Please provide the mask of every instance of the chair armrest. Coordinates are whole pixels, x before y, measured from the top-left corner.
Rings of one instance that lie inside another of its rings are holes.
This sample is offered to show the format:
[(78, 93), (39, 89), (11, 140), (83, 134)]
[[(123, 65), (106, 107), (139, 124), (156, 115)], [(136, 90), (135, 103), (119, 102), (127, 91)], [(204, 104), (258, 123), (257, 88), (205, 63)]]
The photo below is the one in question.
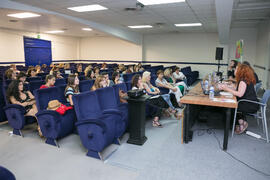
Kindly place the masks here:
[(98, 119), (85, 119), (87, 120), (80, 121), (74, 124), (77, 126), (78, 126), (86, 124), (94, 124), (102, 127), (103, 129), (103, 134), (106, 130), (107, 132), (107, 129), (105, 123), (104, 123)]
[(260, 102), (249, 100), (245, 99), (242, 99), (238, 101), (238, 105), (240, 102), (248, 102), (261, 105), (261, 106), (265, 106), (267, 105)]
[(106, 115), (107, 114), (115, 114), (122, 115), (122, 112), (117, 109), (105, 109), (107, 110), (103, 110), (102, 114)]
[(56, 118), (54, 118), (56, 123), (59, 123), (61, 118), (61, 116), (58, 112), (51, 110), (43, 110), (39, 112), (36, 114), (36, 115), (39, 121), (43, 119), (39, 119), (39, 117), (41, 117), (43, 115), (50, 115), (54, 117)]
[(26, 112), (24, 107), (20, 105), (16, 104), (8, 104), (2, 109), (7, 110), (13, 108), (18, 110), (19, 111), (23, 114), (25, 114), (25, 112)]

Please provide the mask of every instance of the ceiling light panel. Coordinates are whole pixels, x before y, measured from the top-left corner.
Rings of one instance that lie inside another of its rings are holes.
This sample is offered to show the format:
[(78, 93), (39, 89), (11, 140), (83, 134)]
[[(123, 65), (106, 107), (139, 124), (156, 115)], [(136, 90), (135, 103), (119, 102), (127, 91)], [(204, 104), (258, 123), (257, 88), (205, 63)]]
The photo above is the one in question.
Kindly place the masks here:
[(83, 12), (96, 11), (109, 9), (105, 7), (97, 4), (92, 4), (94, 5), (86, 5), (84, 6), (70, 7), (66, 9), (72, 10), (78, 12)]
[(23, 13), (10, 14), (6, 15), (10, 17), (21, 18), (28, 18), (37, 17), (41, 16), (41, 15), (33, 13), (27, 12), (25, 12)]
[(90, 28), (82, 28), (82, 30), (87, 31), (92, 31), (92, 29)]
[(51, 34), (58, 33), (64, 33), (64, 31), (62, 30), (54, 30), (52, 31), (46, 31), (46, 33), (53, 33)]
[(202, 26), (202, 24), (200, 23), (189, 23), (185, 24), (175, 24), (175, 26), (180, 27), (189, 27)]
[(152, 28), (154, 26), (148, 25), (137, 25), (133, 26), (128, 26), (129, 28), (136, 29), (148, 28)]
[(163, 4), (176, 3), (185, 2), (185, 0), (136, 0), (139, 2), (143, 4), (144, 5), (154, 5)]

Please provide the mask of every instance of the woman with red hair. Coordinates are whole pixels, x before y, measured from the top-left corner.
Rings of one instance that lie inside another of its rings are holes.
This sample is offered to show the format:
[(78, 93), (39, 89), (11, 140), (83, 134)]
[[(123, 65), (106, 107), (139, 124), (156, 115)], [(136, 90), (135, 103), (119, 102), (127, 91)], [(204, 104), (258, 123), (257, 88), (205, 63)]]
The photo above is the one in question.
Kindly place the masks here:
[[(237, 85), (236, 91), (223, 84), (218, 87), (222, 90), (224, 90), (229, 92), (236, 96), (238, 101), (242, 99), (244, 99), (254, 101), (258, 101), (254, 87), (256, 83), (256, 82), (253, 69), (251, 68), (247, 65), (243, 64), (239, 64), (236, 68), (235, 72), (235, 76)], [(245, 119), (245, 114), (248, 113), (255, 113), (259, 109), (259, 105), (257, 104), (246, 102), (240, 102), (238, 105), (238, 111), (242, 113), (240, 114), (242, 115), (238, 116), (238, 121), (239, 125), (236, 125), (235, 132), (236, 134), (240, 134), (244, 132), (247, 128), (248, 124)]]

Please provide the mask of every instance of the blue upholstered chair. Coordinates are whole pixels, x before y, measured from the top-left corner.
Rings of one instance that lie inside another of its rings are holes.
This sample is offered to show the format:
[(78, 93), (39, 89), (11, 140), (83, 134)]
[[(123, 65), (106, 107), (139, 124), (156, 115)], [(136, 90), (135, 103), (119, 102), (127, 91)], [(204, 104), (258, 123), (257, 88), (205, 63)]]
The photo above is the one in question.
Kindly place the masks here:
[(63, 95), (64, 97), (63, 87), (54, 87), (50, 88), (40, 89), (34, 91), (34, 95), (35, 95), (38, 112), (36, 115), (38, 119), (38, 122), (40, 126), (42, 133), (46, 139), (46, 143), (49, 144), (53, 145), (58, 146), (57, 140), (66, 136), (74, 132), (74, 124), (76, 120), (76, 118), (75, 113), (73, 109), (66, 111), (65, 115), (60, 115), (57, 111), (47, 110), (48, 105), (49, 101), (54, 100), (58, 100), (62, 103), (64, 104), (67, 102), (63, 102)]
[(41, 85), (45, 84), (45, 82), (41, 80), (39, 81), (30, 81), (29, 84), (29, 89), (31, 92), (32, 93), (35, 91), (33, 90), (39, 89)]
[(39, 76), (35, 76), (37, 77), (27, 77), (26, 80), (28, 82), (35, 81), (39, 81), (43, 79)]
[(94, 80), (82, 80), (84, 81), (80, 81), (79, 86), (80, 92), (90, 91), (90, 90), (94, 83)]
[(55, 85), (56, 86), (65, 85), (66, 83), (66, 79), (64, 78), (59, 78), (61, 79), (56, 79), (54, 86)]
[(21, 130), (23, 129), (25, 125), (31, 124), (36, 122), (36, 121), (35, 117), (31, 116), (25, 116), (25, 109), (23, 106), (16, 104), (10, 104), (6, 97), (6, 91), (7, 87), (5, 86), (4, 85), (2, 89), (4, 97), (5, 105), (3, 109), (6, 115), (6, 117), (10, 126), (13, 128), (13, 134), (18, 135), (23, 137), (22, 131)]
[(106, 110), (111, 111), (118, 113), (121, 117), (122, 118), (117, 119), (116, 123), (116, 132), (117, 138), (121, 137), (124, 133), (125, 132), (128, 125), (128, 109), (124, 106), (118, 105), (114, 89), (111, 87), (107, 87), (105, 88), (97, 89), (96, 91), (100, 106), (102, 110)]
[(192, 71), (190, 66), (186, 66), (188, 67), (181, 68), (181, 72), (186, 76), (187, 80), (187, 85), (189, 86), (193, 84), (198, 78), (199, 76), (199, 72), (197, 71)]
[(116, 119), (120, 119), (121, 117), (119, 113), (112, 111), (102, 111), (100, 107), (96, 92), (94, 91), (90, 91), (88, 92), (84, 92), (73, 96), (73, 101), (76, 114), (78, 122), (76, 124), (77, 128), (81, 141), (84, 146), (88, 151), (87, 156), (93, 157), (98, 159), (102, 159), (100, 152), (106, 147), (112, 143), (117, 141), (117, 138), (115, 134)]
[(16, 179), (12, 172), (11, 172), (7, 169), (1, 166), (0, 167), (0, 180), (16, 180)]

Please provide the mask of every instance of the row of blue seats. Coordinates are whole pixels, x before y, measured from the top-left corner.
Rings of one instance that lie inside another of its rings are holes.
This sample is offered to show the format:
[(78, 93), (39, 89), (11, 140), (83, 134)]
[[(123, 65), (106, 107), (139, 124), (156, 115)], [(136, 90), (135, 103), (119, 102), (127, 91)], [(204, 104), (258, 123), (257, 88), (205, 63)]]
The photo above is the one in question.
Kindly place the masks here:
[[(65, 84), (57, 87), (42, 89), (38, 89), (34, 91), (38, 113), (36, 114), (42, 132), (46, 139), (46, 143), (53, 145), (58, 145), (56, 141), (76, 131), (76, 126), (82, 142), (82, 143), (88, 150), (87, 155), (92, 157), (99, 158), (99, 153), (107, 146), (112, 143), (118, 143), (118, 138), (121, 137), (126, 130), (128, 125), (128, 107), (126, 103), (120, 103), (119, 98), (119, 89), (127, 91), (126, 85), (124, 83), (110, 87), (99, 89), (95, 91), (90, 91), (90, 87), (87, 91), (73, 97), (75, 111), (73, 110), (69, 110), (63, 115), (61, 115), (55, 111), (47, 110), (48, 102), (51, 100), (59, 100), (62, 104), (67, 104), (66, 99), (64, 96)], [(24, 116), (25, 110), (22, 106), (14, 104), (7, 104), (4, 109), (9, 123), (13, 129), (13, 133), (17, 135), (22, 135), (21, 131), (24, 127), (24, 126), (35, 122), (35, 118)], [(88, 84), (91, 82), (87, 80)]]

